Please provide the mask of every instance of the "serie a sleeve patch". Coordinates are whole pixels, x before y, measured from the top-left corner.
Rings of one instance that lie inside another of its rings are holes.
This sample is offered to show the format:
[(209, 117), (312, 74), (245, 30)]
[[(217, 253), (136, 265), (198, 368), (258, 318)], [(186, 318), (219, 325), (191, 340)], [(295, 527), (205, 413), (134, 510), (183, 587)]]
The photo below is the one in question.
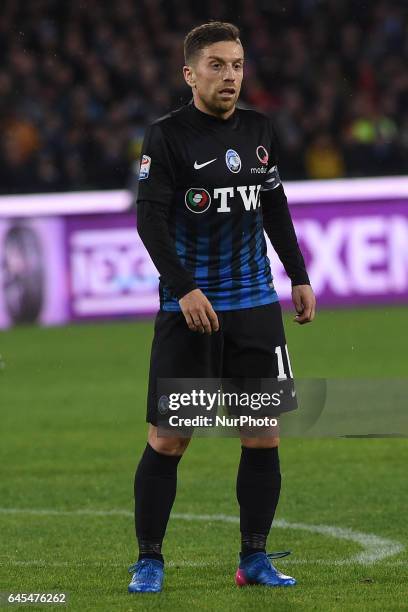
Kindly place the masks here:
[(152, 158), (146, 155), (143, 155), (141, 160), (139, 176), (139, 180), (147, 179), (149, 175)]

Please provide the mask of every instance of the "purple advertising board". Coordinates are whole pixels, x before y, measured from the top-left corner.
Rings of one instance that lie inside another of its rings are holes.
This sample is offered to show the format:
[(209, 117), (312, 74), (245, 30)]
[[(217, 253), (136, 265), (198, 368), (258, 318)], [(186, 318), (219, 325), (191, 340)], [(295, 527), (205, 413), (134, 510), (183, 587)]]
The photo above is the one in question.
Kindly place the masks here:
[(14, 219), (0, 219), (0, 250), (1, 254), (0, 277), (0, 329), (19, 323), (36, 322), (43, 325), (54, 325), (66, 323), (68, 319), (68, 308), (69, 300), (66, 269), (65, 254), (63, 246), (65, 223), (63, 218), (18, 218)]
[[(320, 306), (337, 307), (408, 302), (408, 201), (389, 201), (376, 202), (356, 202), (297, 205), (291, 208), (298, 239), (305, 257), (312, 285)], [(274, 253), (270, 251), (271, 261), (277, 289), (282, 301), (290, 299), (290, 285)]]
[(158, 310), (158, 274), (136, 231), (136, 215), (127, 213), (115, 213), (108, 215), (74, 216), (65, 220), (65, 239), (68, 267), (69, 313), (71, 320), (150, 314)]
[[(122, 192), (112, 192), (112, 210), (107, 192), (103, 192), (103, 206), (98, 214), (97, 196), (92, 194), (92, 212), (86, 213), (87, 194), (80, 194), (80, 205), (75, 205), (75, 194), (68, 197), (70, 208), (65, 209), (55, 193), (54, 199), (42, 200), (34, 196), (42, 208), (37, 217), (35, 205), (28, 217), (27, 196), (19, 196), (25, 203), (24, 214), (17, 215), (18, 209), (9, 196), (7, 205), (13, 209), (13, 214), (2, 214), (2, 203), (0, 199), (0, 239), (2, 258), (0, 269), (0, 328), (21, 322), (35, 322), (45, 325), (61, 324), (72, 321), (147, 315), (153, 315), (158, 309), (158, 274), (137, 233), (135, 213), (126, 212), (128, 202)], [(374, 198), (373, 179), (369, 182), (371, 195), (352, 199), (351, 193), (357, 191), (355, 182), (349, 194), (336, 201), (332, 194), (325, 199), (324, 191), (315, 198), (298, 186), (287, 190), (297, 234), (307, 263), (310, 277), (320, 307), (341, 307), (379, 304), (408, 303), (408, 195), (393, 198), (391, 193), (380, 193)], [(277, 291), (284, 306), (290, 306), (291, 287), (282, 266), (269, 246), (269, 254)], [(51, 215), (55, 201), (58, 205), (58, 216)]]

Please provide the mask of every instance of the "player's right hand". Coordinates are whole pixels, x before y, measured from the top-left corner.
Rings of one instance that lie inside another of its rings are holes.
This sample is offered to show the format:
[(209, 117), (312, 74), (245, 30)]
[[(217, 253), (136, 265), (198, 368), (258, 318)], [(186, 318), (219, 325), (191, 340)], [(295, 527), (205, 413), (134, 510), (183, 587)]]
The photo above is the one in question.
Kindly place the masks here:
[(188, 293), (179, 300), (180, 307), (186, 320), (188, 326), (190, 330), (203, 334), (205, 333), (210, 334), (219, 330), (219, 325), (218, 318), (210, 302), (200, 289), (194, 289)]

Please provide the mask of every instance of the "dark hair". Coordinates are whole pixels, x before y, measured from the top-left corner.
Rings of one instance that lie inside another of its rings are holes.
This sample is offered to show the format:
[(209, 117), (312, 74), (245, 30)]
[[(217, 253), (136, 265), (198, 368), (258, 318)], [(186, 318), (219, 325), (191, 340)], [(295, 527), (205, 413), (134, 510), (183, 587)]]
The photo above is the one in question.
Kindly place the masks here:
[(184, 55), (186, 64), (190, 63), (194, 57), (204, 48), (214, 43), (224, 41), (231, 41), (240, 42), (240, 30), (234, 25), (227, 22), (213, 21), (196, 27), (187, 34), (184, 40)]

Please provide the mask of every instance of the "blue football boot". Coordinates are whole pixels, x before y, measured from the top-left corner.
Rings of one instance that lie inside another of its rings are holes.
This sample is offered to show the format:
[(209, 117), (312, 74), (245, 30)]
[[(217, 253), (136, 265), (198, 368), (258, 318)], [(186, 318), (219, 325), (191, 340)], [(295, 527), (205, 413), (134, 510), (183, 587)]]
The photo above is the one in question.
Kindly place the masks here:
[(263, 552), (255, 553), (241, 560), (235, 577), (235, 581), (238, 586), (258, 585), (262, 585), (270, 587), (285, 586), (292, 586), (296, 584), (296, 580), (289, 576), (283, 574), (274, 567), (270, 560), (284, 557), (290, 554), (290, 550), (285, 552), (280, 552), (267, 554)]
[(162, 590), (164, 575), (164, 565), (160, 560), (144, 558), (129, 567), (129, 573), (133, 573), (132, 579), (128, 587), (128, 593), (159, 592)]

